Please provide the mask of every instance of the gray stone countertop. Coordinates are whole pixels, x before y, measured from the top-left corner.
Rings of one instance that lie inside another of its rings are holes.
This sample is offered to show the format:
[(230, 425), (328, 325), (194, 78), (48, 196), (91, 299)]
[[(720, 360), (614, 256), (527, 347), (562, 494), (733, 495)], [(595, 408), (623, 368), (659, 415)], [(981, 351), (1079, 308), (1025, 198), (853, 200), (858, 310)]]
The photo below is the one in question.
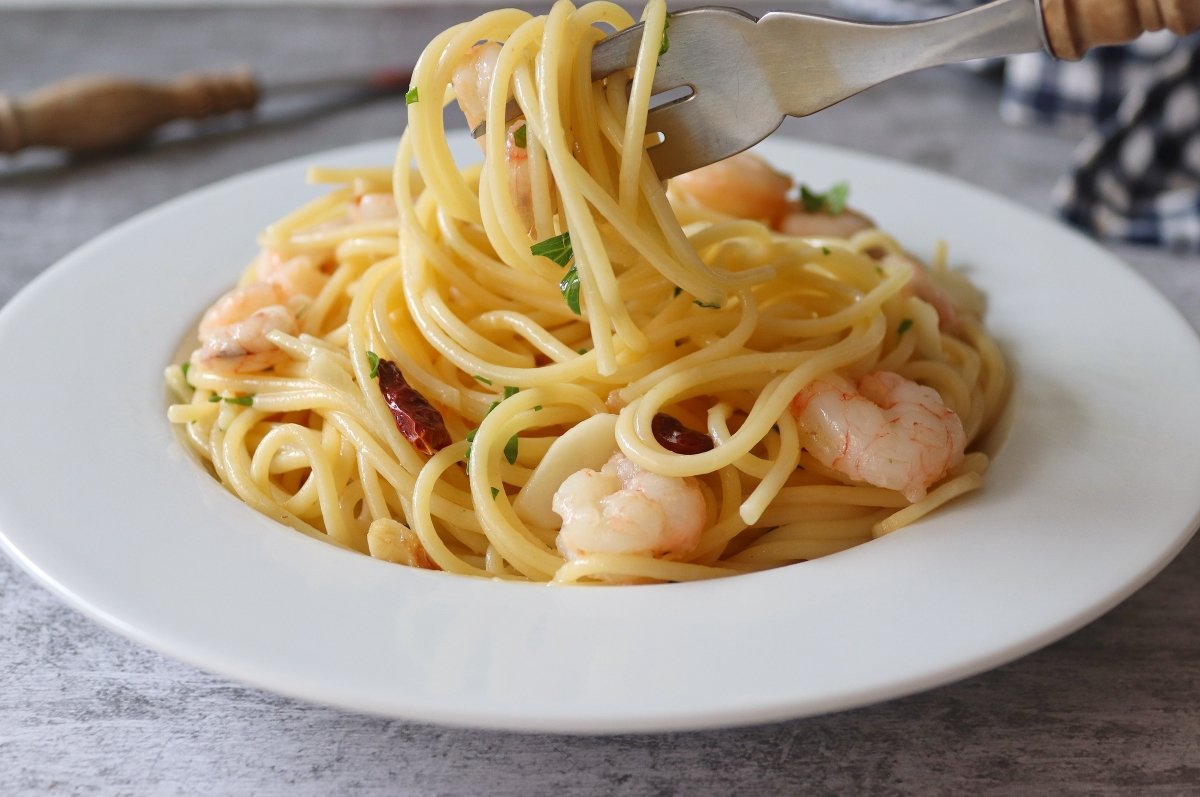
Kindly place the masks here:
[[(478, 732), (354, 715), (244, 687), (140, 648), (69, 609), (6, 559), (0, 559), (0, 794), (307, 795), (360, 794), (901, 794), (1196, 794), (1200, 790), (1200, 545), (1194, 542), (1150, 584), (1096, 622), (1047, 648), (983, 675), (910, 697), (845, 713), (743, 729), (594, 738)], [(165, 77), (184, 70), (248, 63), (268, 76), (313, 75), (411, 60), (433, 34), (471, 12), (449, 4), (423, 9), (249, 9), (150, 11), (0, 11), (0, 90), (17, 93), (78, 72), (119, 72)], [(66, 162), (40, 152), (0, 161), (0, 305), (67, 252), (118, 222), (181, 193), (268, 163), (333, 147), (398, 135), (404, 107), (393, 100), (361, 104), (329, 115), (297, 115), (234, 134), (210, 125), (207, 135), (113, 156)], [(941, 70), (900, 79), (807, 120), (792, 120), (778, 133), (896, 158), (959, 177), (1048, 214), (1052, 182), (1066, 169), (1075, 140), (1003, 126), (996, 117), (997, 85), (961, 71)], [(1200, 261), (1195, 257), (1114, 245), (1113, 251), (1160, 289), (1194, 326), (1200, 326)]]

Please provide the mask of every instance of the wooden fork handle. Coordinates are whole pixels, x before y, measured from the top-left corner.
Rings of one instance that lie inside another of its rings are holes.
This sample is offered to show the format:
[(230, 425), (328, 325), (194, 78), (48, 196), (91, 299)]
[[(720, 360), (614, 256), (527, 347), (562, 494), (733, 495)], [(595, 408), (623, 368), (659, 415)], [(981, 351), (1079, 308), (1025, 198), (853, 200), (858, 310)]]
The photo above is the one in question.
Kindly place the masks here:
[(1179, 35), (1186, 35), (1200, 27), (1200, 0), (1041, 0), (1047, 42), (1055, 56), (1069, 60), (1076, 60), (1092, 47), (1130, 42), (1144, 32), (1168, 29)]
[(29, 146), (50, 146), (78, 152), (106, 149), (129, 143), (143, 137), (165, 123), (181, 119), (196, 119), (253, 108), (259, 99), (259, 87), (248, 70), (186, 75), (167, 83), (150, 83), (105, 76), (93, 76), (74, 78), (43, 88), (19, 99), (0, 94), (0, 152), (12, 153)]

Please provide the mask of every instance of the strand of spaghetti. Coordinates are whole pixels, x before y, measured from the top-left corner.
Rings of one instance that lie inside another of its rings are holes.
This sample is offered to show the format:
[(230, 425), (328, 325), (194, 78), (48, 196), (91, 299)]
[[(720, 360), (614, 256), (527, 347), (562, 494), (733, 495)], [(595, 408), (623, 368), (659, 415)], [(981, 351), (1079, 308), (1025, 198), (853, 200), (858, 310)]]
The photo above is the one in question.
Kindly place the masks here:
[[(685, 476), (712, 471), (730, 464), (750, 451), (782, 414), (800, 389), (819, 375), (849, 363), (871, 350), (882, 340), (884, 325), (882, 315), (862, 318), (843, 340), (823, 351), (761, 356), (754, 355), (732, 358), (726, 362), (709, 364), (702, 375), (684, 373), (668, 376), (623, 410), (618, 417), (617, 438), (623, 453), (643, 468), (662, 475)], [(700, 378), (710, 380), (755, 370), (753, 364), (761, 360), (768, 371), (789, 371), (771, 389), (760, 396), (742, 425), (726, 444), (709, 452), (682, 457), (670, 456), (653, 438), (651, 430), (653, 416), (669, 401), (676, 401), (696, 389)], [(782, 362), (792, 364), (790, 369), (774, 367)]]
[(622, 211), (637, 223), (637, 206), (640, 177), (646, 170), (647, 157), (644, 146), (648, 109), (652, 92), (653, 79), (666, 24), (666, 9), (664, 4), (646, 6), (642, 19), (643, 31), (630, 91), (621, 149), (620, 174), (618, 194), (618, 204)]
[(952, 499), (972, 490), (978, 489), (983, 483), (982, 475), (973, 471), (969, 471), (959, 476), (949, 480), (928, 493), (924, 499), (900, 510), (875, 524), (872, 528), (872, 535), (876, 537), (882, 536), (909, 524)]
[(939, 393), (944, 403), (956, 412), (964, 422), (964, 427), (972, 405), (972, 386), (965, 383), (961, 372), (948, 363), (923, 360), (908, 362), (898, 368), (897, 373), (912, 381), (932, 387)]
[(385, 190), (390, 189), (391, 181), (391, 167), (369, 167), (363, 166), (343, 168), (320, 166), (310, 166), (305, 173), (305, 181), (311, 184), (349, 184), (355, 181), (362, 181), (372, 187)]
[(568, 21), (569, 7), (561, 4), (553, 7), (546, 19), (540, 50), (536, 56), (537, 72), (542, 98), (540, 133), (559, 189), (566, 229), (570, 234), (580, 286), (580, 304), (590, 323), (600, 374), (611, 374), (617, 371), (612, 336), (617, 334), (627, 346), (636, 351), (645, 351), (646, 342), (621, 301), (606, 248), (582, 193), (575, 190), (579, 179), (591, 182), (574, 158), (566, 139), (566, 133), (554, 120), (562, 118), (556, 66), (564, 59), (574, 55), (563, 50), (561, 39)]
[[(403, 497), (413, 493), (418, 473), (423, 472), (428, 463), (419, 468), (409, 470), (397, 464), (368, 432), (351, 417), (334, 411), (326, 416), (327, 422), (335, 426), (366, 458), (368, 462), (392, 487), (403, 502)], [(436, 516), (442, 518), (458, 527), (477, 532), (483, 531), (470, 506), (470, 497), (446, 484), (440, 494), (433, 496), (430, 505), (430, 512)], [(411, 519), (411, 512), (407, 508), (404, 513)]]
[[(289, 354), (294, 361), (302, 366), (314, 357), (323, 356), (332, 360), (340, 367), (347, 371), (351, 369), (350, 360), (344, 347), (334, 347), (328, 339), (305, 333), (295, 336), (289, 335), (278, 330), (267, 333), (267, 338), (278, 348)], [(271, 390), (295, 388), (295, 376), (290, 376), (286, 379), (280, 380)]]
[[(221, 422), (214, 424), (212, 449), (215, 455), (212, 461), (222, 479), (237, 496), (259, 512), (317, 539), (327, 539), (325, 534), (299, 518), (280, 509), (270, 498), (260, 492), (249, 477), (249, 460), (244, 443), (245, 434), (263, 415), (250, 410), (235, 411), (226, 407), (222, 411), (223, 421), (229, 424), (224, 432), (221, 431)], [(344, 547), (339, 541), (330, 540), (339, 546)]]
[(556, 552), (552, 552), (520, 521), (507, 498), (499, 500), (489, 492), (502, 481), (497, 473), (497, 464), (506, 441), (530, 423), (538, 423), (537, 413), (533, 408), (541, 404), (569, 404), (579, 407), (586, 416), (604, 412), (603, 406), (595, 396), (587, 391), (568, 384), (536, 391), (521, 392), (501, 402), (481, 423), (472, 445), (469, 462), (472, 494), (479, 520), (490, 540), (507, 562), (528, 575), (539, 572), (545, 579), (558, 568), (561, 559)]
[(731, 557), (726, 563), (739, 563), (752, 564), (767, 568), (778, 567), (790, 563), (811, 560), (843, 551), (867, 541), (870, 537), (864, 536), (852, 539), (791, 540), (758, 544), (752, 546)]
[(316, 297), (304, 307), (299, 316), (301, 323), (301, 334), (317, 335), (329, 326), (328, 319), (334, 308), (342, 302), (350, 286), (370, 264), (362, 261), (348, 261), (339, 268), (328, 278)]
[[(841, 521), (859, 519), (875, 514), (879, 509), (867, 506), (817, 504), (807, 505), (773, 505), (760, 517), (755, 526), (770, 529), (793, 524), (802, 527), (817, 521)], [(879, 519), (889, 514), (885, 509)]]
[(942, 349), (949, 363), (953, 363), (957, 368), (960, 374), (961, 381), (965, 384), (977, 387), (981, 378), (983, 366), (982, 358), (979, 353), (964, 341), (945, 333), (942, 337)]
[[(738, 352), (754, 333), (757, 316), (757, 302), (751, 292), (743, 290), (738, 293), (739, 316), (736, 324), (729, 332), (708, 345), (682, 357), (672, 360), (670, 364), (655, 370), (616, 392), (622, 401), (627, 403), (635, 396), (643, 394), (649, 386), (658, 382), (669, 374), (693, 368), (731, 356)], [(695, 325), (682, 323), (653, 336), (658, 340), (674, 339), (672, 334), (677, 327), (681, 332), (685, 326), (690, 326), (693, 334), (700, 331)]]
[(552, 581), (557, 584), (576, 583), (586, 578), (609, 577), (642, 578), (656, 581), (681, 582), (714, 578), (735, 575), (738, 571), (723, 567), (715, 567), (622, 554), (595, 554), (562, 565), (554, 573)]
[(712, 564), (719, 561), (730, 541), (747, 529), (747, 524), (742, 520), (739, 510), (742, 500), (742, 491), (741, 478), (736, 468), (728, 467), (717, 472), (720, 485), (719, 517), (717, 522), (705, 529), (697, 545), (693, 560), (703, 564)]
[(532, 346), (535, 350), (556, 362), (564, 362), (578, 355), (558, 338), (525, 314), (509, 310), (492, 310), (479, 315), (471, 323), (472, 327), (477, 329), (506, 330), (515, 334)]
[(474, 352), (479, 357), (500, 366), (528, 370), (535, 366), (532, 354), (507, 350), (476, 332), (450, 309), (436, 290), (431, 289), (426, 291), (423, 297), (423, 305), (431, 321), (443, 331), (448, 339), (457, 343), (461, 348)]
[(791, 472), (795, 470), (799, 462), (800, 456), (799, 434), (796, 422), (790, 413), (785, 412), (778, 419), (777, 424), (779, 428), (779, 450), (771, 453), (772, 465), (759, 483), (739, 508), (739, 515), (747, 525), (752, 525), (758, 522), (762, 514), (781, 488)]
[(470, 564), (449, 549), (434, 526), (432, 508), (435, 497), (435, 490), (442, 472), (461, 460), (466, 447), (466, 443), (457, 443), (435, 454), (418, 475), (412, 489), (412, 511), (410, 515), (410, 526), (418, 536), (423, 548), (440, 569), (455, 573), (483, 576), (488, 575), (485, 571)]
[(808, 519), (797, 521), (786, 521), (766, 533), (757, 540), (755, 544), (787, 541), (810, 540), (857, 540), (870, 537), (873, 524), (887, 517), (888, 510), (866, 511), (852, 517), (831, 519)]
[(293, 233), (299, 228), (316, 224), (337, 214), (351, 195), (350, 188), (344, 187), (308, 203), (267, 227), (262, 236), (264, 244), (267, 248), (286, 248)]
[(440, 246), (449, 250), (461, 263), (451, 265), (442, 271), (445, 282), (459, 288), (461, 294), (479, 307), (493, 307), (509, 303), (527, 304), (561, 314), (562, 308), (562, 295), (550, 286), (556, 276), (555, 267), (543, 259), (528, 257), (528, 251), (519, 258), (520, 269), (512, 267), (500, 259), (495, 251), (481, 249), (468, 237), (468, 233), (478, 237), (478, 229), (438, 213), (437, 224)]
[[(409, 159), (415, 155), (417, 171), (426, 183), (426, 194), (431, 195), (443, 211), (466, 222), (480, 223), (478, 198), (461, 177), (446, 139), (442, 110), (446, 103), (451, 70), (457, 63), (450, 58), (462, 55), (478, 38), (463, 45), (461, 40), (472, 35), (487, 24), (480, 20), (451, 27), (435, 38), (422, 53), (414, 66), (410, 92), (416, 91), (416, 101), (408, 104), (408, 125), (401, 138), (400, 153), (395, 163), (393, 189), (399, 206), (402, 198), (409, 195)], [(402, 211), (402, 229), (407, 228)]]
[[(715, 270), (690, 250), (674, 251), (660, 238), (662, 230), (656, 230), (655, 234), (636, 226), (622, 228), (623, 215), (615, 199), (590, 177), (579, 163), (568, 164), (568, 177), (577, 185), (582, 196), (608, 224), (618, 229), (647, 261), (667, 279), (707, 304), (719, 303), (724, 299), (724, 289), (750, 284), (765, 277), (764, 273), (736, 274)], [(610, 111), (606, 113), (602, 110), (597, 119), (605, 136), (614, 146), (618, 146), (622, 135), (618, 118)], [(665, 193), (651, 170), (649, 183), (643, 183), (642, 191), (653, 210), (660, 209), (665, 201)], [(655, 221), (661, 221), (661, 213), (654, 212)], [(677, 240), (686, 240), (680, 232)], [(679, 224), (672, 219), (672, 228)]]
[(384, 494), (379, 475), (363, 451), (359, 450), (356, 454), (356, 463), (359, 475), (359, 480), (363, 488), (363, 496), (364, 508), (367, 516), (373, 519), (390, 518), (387, 499)]
[(350, 262), (357, 260), (364, 260), (363, 267), (368, 266), (379, 259), (396, 255), (398, 251), (398, 242), (394, 234), (387, 237), (349, 238), (338, 244), (334, 251), (334, 260), (339, 263)]
[(793, 504), (805, 506), (816, 505), (841, 505), (853, 507), (905, 507), (910, 503), (897, 492), (883, 488), (867, 486), (848, 486), (832, 484), (785, 486), (777, 496), (777, 506), (786, 507)]
[[(361, 552), (367, 552), (365, 534), (355, 534), (347, 525), (339, 510), (339, 494), (344, 483), (334, 475), (335, 460), (331, 460), (322, 450), (322, 434), (292, 425), (290, 429), (281, 426), (272, 431), (281, 437), (286, 437), (287, 443), (299, 450), (307, 461), (310, 471), (300, 491), (279, 504), (283, 510), (303, 518), (312, 508), (321, 519), (324, 533), (331, 539)], [(257, 482), (259, 489), (266, 493), (269, 486), (264, 464), (255, 467), (255, 459), (262, 463), (258, 453), (268, 441), (265, 437), (260, 443), (247, 469), (250, 478)]]
[[(485, 231), (493, 244), (503, 242), (497, 249), (502, 259), (512, 262), (522, 262), (520, 250), (529, 248), (531, 242), (526, 224), (516, 206), (510, 183), (514, 178), (510, 172), (509, 124), (506, 119), (509, 91), (518, 65), (524, 62), (541, 37), (545, 22), (543, 17), (535, 17), (528, 20), (507, 34), (492, 71), (490, 90), (487, 98), (485, 118), (492, 122), (486, 126), (483, 138), (485, 155), (480, 181), (480, 196)], [(549, 180), (539, 172), (540, 183), (533, 183), (533, 175), (528, 175), (530, 195), (538, 191), (543, 195), (536, 201), (549, 209)], [(527, 118), (530, 112), (536, 113), (536, 102), (527, 92), (518, 92), (516, 96), (519, 103), (523, 101), (534, 107), (522, 108)]]
[[(719, 402), (708, 409), (706, 427), (709, 435), (717, 446), (727, 445), (732, 436), (728, 426), (728, 420), (734, 409), (728, 402)], [(749, 452), (731, 463), (731, 467), (747, 475), (760, 480), (765, 479), (773, 467), (772, 449), (768, 448), (767, 457), (759, 457)], [(770, 434), (764, 440), (771, 440)]]

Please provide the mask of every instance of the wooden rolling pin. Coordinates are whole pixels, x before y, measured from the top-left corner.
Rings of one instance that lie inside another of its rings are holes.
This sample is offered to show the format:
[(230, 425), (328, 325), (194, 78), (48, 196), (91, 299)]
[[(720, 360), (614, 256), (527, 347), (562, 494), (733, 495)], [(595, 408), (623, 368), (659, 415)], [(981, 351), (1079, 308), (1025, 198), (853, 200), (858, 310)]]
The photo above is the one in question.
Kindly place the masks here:
[(37, 90), (18, 100), (0, 93), (0, 153), (13, 153), (26, 147), (57, 147), (72, 152), (87, 152), (115, 148), (142, 139), (164, 124), (177, 120), (197, 120), (256, 108), (264, 96), (324, 91), (355, 91), (370, 94), (394, 93), (406, 91), (411, 73), (406, 70), (382, 70), (368, 75), (293, 82), (263, 87), (248, 70), (188, 74), (163, 84), (108, 76), (80, 76)]
[[(141, 139), (165, 123), (183, 118), (196, 120), (257, 107), (264, 90), (248, 70), (187, 75), (171, 82), (159, 84), (99, 76), (74, 78), (36, 91), (18, 101), (0, 93), (0, 152), (12, 153), (29, 146), (49, 146), (79, 152), (113, 148)], [(1093, 47), (1130, 41), (1145, 31), (1168, 29), (1181, 36), (1200, 28), (1200, 0), (1040, 0), (1048, 49), (1059, 58), (1076, 59)], [(409, 72), (386, 70), (360, 78), (340, 78), (271, 87), (271, 93), (300, 91), (334, 87), (397, 91), (407, 87)]]

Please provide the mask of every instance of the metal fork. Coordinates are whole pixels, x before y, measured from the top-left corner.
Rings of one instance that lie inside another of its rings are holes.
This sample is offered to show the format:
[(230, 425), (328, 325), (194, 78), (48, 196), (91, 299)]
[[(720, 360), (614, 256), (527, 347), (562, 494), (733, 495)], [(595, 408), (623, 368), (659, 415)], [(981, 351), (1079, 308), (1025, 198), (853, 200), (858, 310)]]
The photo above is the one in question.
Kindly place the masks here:
[[(659, 178), (668, 178), (731, 156), (758, 143), (779, 127), (785, 116), (806, 116), (893, 77), (935, 65), (1040, 50), (1045, 45), (1039, 0), (999, 0), (984, 6), (938, 19), (904, 24), (869, 24), (794, 12), (771, 12), (758, 19), (740, 10), (720, 7), (701, 7), (670, 14), (667, 51), (660, 57), (653, 81), (654, 94), (689, 89), (689, 95), (666, 102), (649, 110), (647, 132), (661, 134), (661, 142), (648, 150)], [(597, 80), (634, 65), (643, 32), (640, 24), (603, 39), (593, 50), (592, 77)]]

